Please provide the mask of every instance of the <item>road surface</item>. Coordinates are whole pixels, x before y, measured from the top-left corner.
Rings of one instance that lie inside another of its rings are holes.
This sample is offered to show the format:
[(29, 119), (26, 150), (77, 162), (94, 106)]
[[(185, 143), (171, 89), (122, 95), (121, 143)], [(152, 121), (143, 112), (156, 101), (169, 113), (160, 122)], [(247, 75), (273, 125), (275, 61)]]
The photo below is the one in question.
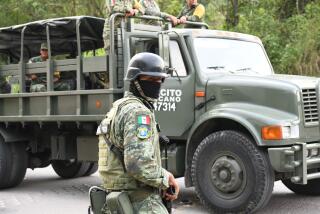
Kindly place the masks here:
[[(41, 169), (37, 169), (33, 171), (28, 169), (25, 179), (22, 184), (15, 188), (3, 190), (0, 191), (0, 214), (76, 214), (87, 213), (87, 209), (89, 202), (87, 193), (90, 186), (99, 184), (100, 180), (97, 173), (92, 176), (66, 180), (61, 179), (56, 175), (51, 167)], [(276, 214), (316, 214), (320, 213), (320, 197), (306, 197), (296, 195), (289, 190), (280, 182), (276, 182), (271, 200), (267, 206), (258, 213), (265, 214), (273, 213)], [(179, 179), (181, 190), (180, 198), (174, 205), (174, 214), (204, 214), (209, 213), (199, 204), (193, 188), (185, 188), (183, 179)]]

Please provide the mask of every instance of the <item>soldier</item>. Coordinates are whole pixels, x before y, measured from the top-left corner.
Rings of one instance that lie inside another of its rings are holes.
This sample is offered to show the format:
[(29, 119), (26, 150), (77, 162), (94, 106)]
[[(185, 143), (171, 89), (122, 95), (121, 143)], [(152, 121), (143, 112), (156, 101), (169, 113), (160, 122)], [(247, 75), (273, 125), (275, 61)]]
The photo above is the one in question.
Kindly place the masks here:
[[(164, 62), (159, 56), (151, 53), (139, 53), (133, 57), (129, 63), (126, 81), (130, 81), (130, 88), (123, 98), (116, 101), (104, 120), (101, 123), (97, 131), (97, 135), (99, 135), (99, 172), (103, 182), (103, 187), (108, 191), (120, 191), (127, 190), (131, 202), (135, 213), (158, 213), (156, 214), (168, 213), (163, 203), (160, 195), (161, 191), (167, 200), (175, 200), (179, 192), (179, 187), (173, 175), (161, 166), (158, 126), (155, 119), (153, 104), (159, 96), (161, 84), (167, 76), (164, 70)], [(171, 195), (166, 191), (170, 185), (174, 187), (176, 194)], [(106, 206), (103, 209), (105, 213), (112, 213)], [(119, 157), (114, 150), (116, 148), (123, 156)]]
[[(144, 14), (144, 10), (143, 9), (137, 0), (106, 0), (106, 6), (105, 4), (106, 10), (106, 18), (103, 31), (104, 47), (107, 53), (109, 50), (110, 36), (110, 32), (109, 19), (112, 14), (117, 13), (122, 13), (126, 15), (127, 17), (130, 16), (135, 16), (140, 14)], [(119, 21), (114, 24), (119, 25)]]
[(1, 76), (0, 77), (0, 93), (10, 93), (11, 89), (11, 88), (7, 81), (5, 77)]
[[(40, 74), (32, 74), (27, 77), (27, 78), (31, 80), (30, 91), (31, 92), (45, 92), (46, 90), (46, 75), (47, 74), (44, 73)], [(60, 76), (60, 72), (56, 71), (55, 73), (54, 71), (54, 80), (53, 78), (54, 86), (54, 90), (58, 91), (73, 90), (75, 87), (75, 80), (73, 79), (61, 79)], [(40, 56), (37, 56), (30, 59), (28, 63), (35, 63), (44, 62), (48, 60), (48, 48), (46, 43), (42, 43), (40, 49)]]
[[(111, 15), (115, 13), (121, 13), (125, 14), (126, 17), (132, 16), (143, 15), (144, 11), (142, 7), (139, 3), (138, 0), (106, 0), (105, 6), (106, 10), (106, 18), (103, 31), (104, 48), (106, 53), (109, 53), (110, 45), (110, 31), (109, 20)], [(109, 73), (107, 72), (105, 73), (96, 73), (94, 79), (97, 80), (96, 83), (99, 87), (109, 88)], [(115, 20), (115, 27), (117, 28), (120, 24), (120, 20)], [(102, 82), (98, 80), (101, 78)]]
[[(179, 22), (180, 20), (180, 24), (182, 24), (186, 23), (186, 21), (198, 22), (202, 22), (205, 14), (205, 9), (203, 5), (197, 2), (199, 1), (196, 0), (186, 0), (186, 4), (178, 16)], [(193, 27), (188, 25), (184, 27)]]
[[(31, 92), (42, 92), (46, 91), (46, 86), (45, 82), (46, 76), (43, 72), (43, 74), (32, 74), (27, 77), (31, 80), (30, 91)], [(42, 43), (40, 49), (40, 56), (38, 56), (31, 58), (28, 62), (28, 63), (32, 63), (45, 62), (48, 58), (48, 48), (46, 43)]]
[[(145, 15), (156, 16), (163, 18), (163, 19), (167, 19), (171, 21), (173, 26), (177, 25), (179, 20), (174, 16), (166, 13), (165, 12), (161, 12), (159, 7), (155, 0), (140, 0), (140, 4), (144, 7), (145, 11)], [(153, 21), (152, 23), (154, 23)]]

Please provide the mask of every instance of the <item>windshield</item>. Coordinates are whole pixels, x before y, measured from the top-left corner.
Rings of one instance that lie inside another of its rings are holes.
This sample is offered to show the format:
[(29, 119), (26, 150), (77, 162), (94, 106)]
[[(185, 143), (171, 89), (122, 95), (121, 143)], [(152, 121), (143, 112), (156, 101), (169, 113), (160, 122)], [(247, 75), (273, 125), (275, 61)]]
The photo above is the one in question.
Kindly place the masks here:
[(223, 71), (233, 73), (248, 73), (269, 74), (273, 74), (272, 69), (262, 47), (257, 43), (245, 41), (235, 40), (229, 39), (207, 38), (196, 38), (194, 42), (195, 44), (195, 48), (199, 63), (202, 71), (206, 73), (210, 73), (219, 71)]

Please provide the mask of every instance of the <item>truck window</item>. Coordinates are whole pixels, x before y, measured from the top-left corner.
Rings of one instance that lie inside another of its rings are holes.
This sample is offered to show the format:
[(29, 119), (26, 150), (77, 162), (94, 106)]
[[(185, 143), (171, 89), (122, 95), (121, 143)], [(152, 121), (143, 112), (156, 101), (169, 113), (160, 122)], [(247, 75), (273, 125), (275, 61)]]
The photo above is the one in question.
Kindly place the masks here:
[(131, 49), (130, 51), (131, 57), (138, 53), (144, 52), (148, 52), (153, 53), (159, 55), (159, 50), (158, 39), (156, 38), (143, 38), (131, 37), (130, 41), (130, 45)]
[[(187, 73), (183, 58), (181, 53), (179, 45), (177, 41), (170, 41), (169, 47), (170, 49), (170, 65), (171, 67), (176, 69), (177, 72), (180, 77), (187, 76)], [(173, 71), (173, 76), (177, 76), (178, 75), (174, 72)]]
[(260, 44), (252, 42), (239, 40), (214, 38), (196, 38), (194, 41), (196, 54), (202, 71), (207, 74), (214, 72), (221, 71), (233, 73), (255, 73), (259, 74), (266, 75), (272, 74), (272, 68), (265, 53), (263, 48)]

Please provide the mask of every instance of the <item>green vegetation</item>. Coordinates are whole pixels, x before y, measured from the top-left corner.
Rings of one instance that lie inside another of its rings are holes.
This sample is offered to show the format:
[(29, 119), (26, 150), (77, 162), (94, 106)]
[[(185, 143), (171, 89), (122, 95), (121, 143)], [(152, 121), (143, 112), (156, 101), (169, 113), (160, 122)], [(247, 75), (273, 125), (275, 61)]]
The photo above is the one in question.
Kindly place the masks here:
[[(275, 70), (278, 73), (283, 73), (320, 76), (320, 0), (201, 0), (200, 2), (204, 4), (206, 8), (206, 22), (210, 25), (212, 29), (221, 29), (252, 34), (258, 36), (262, 39)], [(1, 0), (0, 9), (0, 27), (23, 23), (36, 20), (57, 17), (79, 15), (89, 15), (102, 17), (104, 13), (103, 7), (105, 0), (73, 0), (69, 1), (55, 0)], [(161, 9), (176, 16), (185, 0), (158, 0)]]

